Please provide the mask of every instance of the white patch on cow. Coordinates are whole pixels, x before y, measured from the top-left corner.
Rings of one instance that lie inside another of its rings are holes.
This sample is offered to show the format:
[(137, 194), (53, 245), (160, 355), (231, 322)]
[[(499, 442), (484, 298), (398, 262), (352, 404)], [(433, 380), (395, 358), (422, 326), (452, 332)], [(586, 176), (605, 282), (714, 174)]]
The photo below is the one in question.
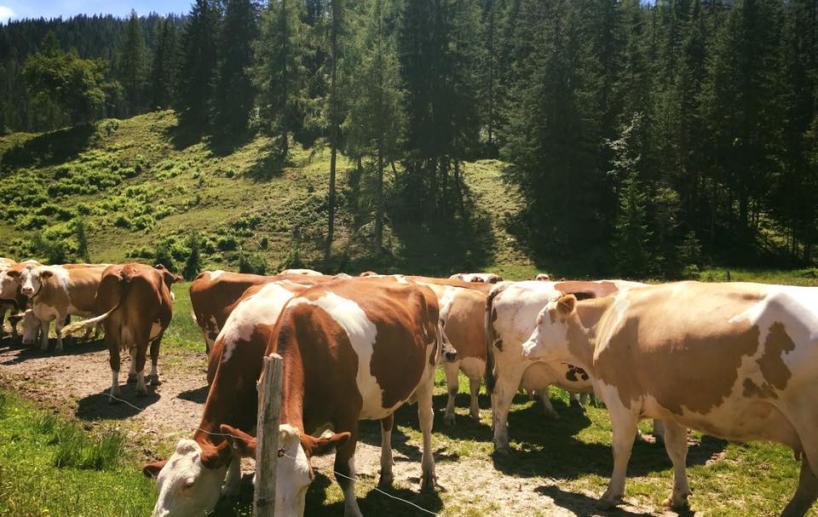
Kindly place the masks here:
[(210, 281), (214, 281), (218, 278), (223, 274), (224, 274), (224, 270), (217, 270), (209, 272), (209, 279)]
[(459, 291), (459, 288), (448, 286), (443, 289), (442, 296), (439, 296), (439, 317), (444, 323), (448, 321), (448, 316), (456, 296)]
[(154, 517), (200, 515), (206, 515), (216, 504), (220, 496), (220, 488), (226, 472), (227, 466), (212, 469), (206, 468), (201, 461), (201, 454), (202, 450), (199, 444), (192, 440), (184, 439), (177, 444), (176, 450), (157, 477), (157, 487), (159, 495), (152, 514)]
[(397, 274), (399, 275), (394, 275), (396, 282), (402, 284), (408, 284), (409, 282), (404, 275), (403, 275)]
[(261, 324), (274, 325), (277, 321), (282, 309), (289, 299), (293, 297), (293, 293), (275, 281), (265, 285), (259, 291), (240, 303), (229, 316), (217, 339), (223, 339), (226, 344), (221, 362), (227, 362), (233, 354), (238, 341), (248, 341), (257, 325)]
[(297, 298), (292, 301), (291, 305), (306, 303), (319, 307), (328, 313), (333, 319), (345, 332), (358, 358), (358, 367), (356, 377), (356, 383), (362, 399), (362, 407), (359, 419), (379, 419), (391, 414), (394, 408), (401, 404), (397, 403), (393, 408), (383, 408), (382, 389), (371, 372), (371, 361), (374, 351), (374, 345), (377, 334), (377, 328), (358, 304), (349, 299), (341, 297), (334, 293), (328, 292), (316, 300), (309, 300), (305, 298)]

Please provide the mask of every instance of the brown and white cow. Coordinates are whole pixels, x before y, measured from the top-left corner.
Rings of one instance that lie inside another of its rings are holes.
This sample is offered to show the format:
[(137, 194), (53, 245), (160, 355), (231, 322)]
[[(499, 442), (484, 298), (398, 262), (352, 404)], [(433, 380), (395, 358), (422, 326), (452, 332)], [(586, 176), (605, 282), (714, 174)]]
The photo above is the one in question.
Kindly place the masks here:
[(112, 373), (112, 383), (110, 388), (111, 402), (120, 394), (119, 380), (120, 362), (120, 351), (127, 348), (130, 352), (131, 364), (128, 381), (136, 381), (137, 396), (147, 394), (144, 373), (147, 349), (150, 345), (151, 371), (147, 380), (154, 385), (159, 385), (158, 360), (161, 339), (172, 318), (172, 300), (170, 288), (173, 282), (183, 279), (160, 266), (154, 267), (135, 263), (108, 266), (102, 273), (95, 299), (95, 312), (100, 316), (72, 324), (63, 329), (64, 335), (102, 323), (105, 330), (105, 338), (109, 351), (109, 362)]
[(493, 273), (459, 273), (451, 275), (449, 278), (468, 282), (495, 284), (504, 281), (502, 277)]
[(202, 331), (206, 346), (206, 351), (209, 355), (211, 348), (237, 302), (249, 287), (285, 279), (303, 285), (313, 285), (317, 283), (332, 280), (334, 277), (309, 275), (281, 275), (267, 276), (237, 273), (216, 270), (202, 272), (193, 281), (190, 286), (190, 296), (194, 319)]
[(607, 405), (612, 420), (614, 467), (610, 483), (599, 504), (605, 507), (616, 505), (623, 499), (627, 465), (640, 417), (660, 418), (665, 422), (665, 446), (674, 468), (673, 492), (665, 503), (673, 507), (686, 507), (689, 490), (685, 467), (687, 450), (686, 427), (733, 441), (766, 440), (788, 445), (802, 461), (799, 486), (783, 515), (804, 515), (818, 496), (818, 311), (818, 288), (741, 283), (710, 284), (693, 282), (681, 282), (624, 291), (607, 298), (578, 302), (572, 295), (550, 302), (538, 316), (537, 328), (523, 348), (526, 357), (574, 362), (591, 372), (597, 393)]
[(548, 386), (555, 385), (574, 393), (590, 393), (593, 388), (587, 372), (570, 364), (549, 363), (527, 359), (522, 356), (522, 344), (527, 341), (536, 326), (537, 316), (544, 306), (567, 293), (573, 293), (582, 298), (593, 298), (610, 295), (620, 290), (642, 285), (637, 282), (617, 281), (568, 281), (554, 282), (538, 281), (504, 282), (494, 287), (487, 299), (485, 321), (489, 364), (486, 371), (488, 388), (492, 395), (494, 440), (495, 448), (503, 450), (508, 448), (507, 417), (513, 397), (521, 389), (539, 394), (547, 414), (554, 418), (558, 417), (548, 398)]
[(539, 281), (550, 281), (551, 279), (549, 274), (545, 273), (540, 273), (535, 276), (534, 280)]
[(41, 348), (45, 351), (48, 347), (48, 333), (51, 320), (55, 320), (55, 327), (57, 334), (56, 351), (61, 351), (63, 347), (61, 331), (69, 315), (90, 316), (96, 315), (96, 292), (106, 265), (73, 264), (49, 266), (28, 264), (22, 268), (13, 268), (8, 274), (16, 273), (19, 278), (20, 292), (30, 299), (34, 316), (41, 322)]
[[(337, 446), (335, 470), (345, 495), (345, 515), (360, 515), (354, 492), (354, 455), (360, 419), (388, 419), (399, 406), (411, 399), (417, 400), (420, 425), (423, 435), (423, 485), (430, 488), (434, 483), (434, 465), (431, 446), (433, 372), (442, 345), (436, 296), (426, 287), (377, 279), (337, 280), (313, 287), (290, 300), (274, 325), (259, 315), (257, 324), (246, 326), (242, 339), (268, 346), (265, 353), (278, 352), (283, 358), (283, 383), (275, 513), (282, 516), (303, 515), (306, 490), (314, 476), (310, 462), (310, 456), (327, 452)], [(233, 453), (223, 436), (208, 434), (232, 429), (221, 424), (217, 431), (204, 428), (208, 424), (203, 417), (203, 432), (196, 439), (181, 441), (169, 462), (146, 465), (146, 474), (158, 474), (159, 497), (153, 514), (166, 516), (199, 514), (213, 507)], [(241, 378), (248, 386), (246, 400), (222, 400), (218, 409), (232, 412), (237, 424), (227, 421), (228, 426), (250, 429), (255, 421), (255, 382), (261, 365)], [(381, 480), (388, 484), (392, 478), (391, 428), (383, 426)], [(230, 317), (220, 338), (227, 336), (241, 307), (241, 303)], [(336, 432), (329, 437), (313, 438), (311, 434), (328, 426)], [(246, 406), (243, 416), (224, 406)], [(208, 396), (208, 410), (212, 398), (224, 395), (218, 388)], [(214, 387), (218, 386), (222, 370), (229, 361), (220, 365)], [(260, 289), (272, 289), (274, 283)]]
[[(241, 476), (239, 456), (233, 454), (224, 470), (222, 465), (215, 466), (209, 457), (216, 457), (223, 452), (213, 455), (212, 451), (222, 451), (227, 445), (223, 435), (218, 434), (223, 424), (249, 430), (254, 429), (257, 412), (257, 397), (256, 382), (260, 374), (269, 335), (287, 301), (309, 287), (288, 281), (279, 280), (249, 287), (238, 300), (218, 336), (209, 358), (208, 375), (212, 376), (208, 396), (199, 426), (192, 440), (181, 440), (173, 457), (190, 456), (190, 463), (187, 467), (195, 484), (184, 492), (196, 495), (191, 502), (195, 509), (189, 507), (184, 503), (187, 499), (178, 497), (178, 487), (171, 482), (163, 483), (156, 511), (161, 515), (161, 508), (172, 508), (171, 515), (201, 514), (207, 508), (214, 506), (219, 496), (218, 488), (224, 480), (223, 495), (238, 495)], [(144, 474), (155, 477), (167, 462), (162, 461), (146, 465)], [(199, 450), (199, 462), (186, 451)], [(171, 476), (172, 468), (162, 476)]]
[(9, 319), (12, 337), (15, 342), (18, 338), (18, 332), (17, 325), (20, 313), (25, 310), (27, 303), (27, 298), (21, 294), (17, 285), (7, 274), (8, 271), (18, 264), (14, 260), (0, 257), (0, 338), (5, 332), (4, 323), (6, 319), (6, 314), (10, 312)]

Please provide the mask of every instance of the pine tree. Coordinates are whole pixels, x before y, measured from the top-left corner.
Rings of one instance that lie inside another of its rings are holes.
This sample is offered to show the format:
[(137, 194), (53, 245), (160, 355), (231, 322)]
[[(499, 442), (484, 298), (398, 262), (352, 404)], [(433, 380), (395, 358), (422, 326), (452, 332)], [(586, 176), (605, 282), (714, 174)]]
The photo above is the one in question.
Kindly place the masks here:
[(252, 42), (257, 38), (257, 16), (254, 4), (249, 0), (227, 0), (219, 47), (219, 64), (212, 104), (214, 128), (217, 134), (234, 136), (243, 134), (247, 129), (249, 120), (254, 103), (254, 90), (249, 72), (253, 62), (253, 53)]
[(77, 256), (83, 261), (87, 263), (91, 263), (88, 247), (85, 222), (81, 219), (78, 219), (75, 223), (75, 229), (77, 244)]
[(647, 222), (647, 196), (635, 172), (630, 172), (623, 182), (619, 196), (619, 204), (620, 210), (616, 220), (615, 233), (612, 246), (618, 273), (628, 277), (643, 276), (649, 271), (650, 257), (645, 245), (651, 237)]
[(279, 151), (282, 159), (286, 159), (289, 151), (289, 135), (303, 126), (304, 113), (305, 81), (306, 73), (303, 62), (306, 28), (301, 20), (303, 4), (295, 0), (270, 0), (261, 15), (260, 35), (255, 45), (255, 63), (252, 74), (258, 94), (257, 98), (263, 127), (279, 138)]
[(119, 50), (118, 74), (119, 80), (125, 91), (125, 115), (129, 116), (139, 112), (143, 109), (147, 67), (145, 45), (139, 18), (133, 9), (130, 15), (124, 40)]
[(187, 243), (189, 253), (184, 266), (183, 273), (184, 279), (191, 280), (195, 278), (201, 270), (201, 240), (198, 233), (194, 231), (190, 236)]
[(163, 109), (169, 107), (174, 97), (174, 88), (176, 81), (176, 74), (178, 66), (176, 61), (178, 52), (176, 30), (174, 24), (167, 19), (160, 24), (157, 42), (154, 51), (151, 69), (151, 104), (153, 108)]
[(212, 92), (212, 84), (215, 76), (217, 59), (216, 40), (219, 24), (219, 13), (213, 0), (196, 0), (189, 17), (182, 36), (180, 50), (180, 66), (177, 76), (176, 97), (175, 106), (182, 125), (200, 130), (207, 127), (209, 121), (208, 110)]
[(328, 193), (328, 229), (325, 250), (325, 258), (329, 258), (331, 253), (331, 246), (334, 238), (335, 222), (336, 176), (337, 153), (340, 135), (340, 109), (338, 96), (337, 79), (338, 64), (341, 54), (339, 39), (341, 35), (343, 20), (343, 11), (342, 0), (330, 0), (331, 10), (330, 39), (330, 82), (328, 100), (329, 107), (328, 112), (329, 118), (328, 122), (329, 130), (330, 156), (330, 171)]

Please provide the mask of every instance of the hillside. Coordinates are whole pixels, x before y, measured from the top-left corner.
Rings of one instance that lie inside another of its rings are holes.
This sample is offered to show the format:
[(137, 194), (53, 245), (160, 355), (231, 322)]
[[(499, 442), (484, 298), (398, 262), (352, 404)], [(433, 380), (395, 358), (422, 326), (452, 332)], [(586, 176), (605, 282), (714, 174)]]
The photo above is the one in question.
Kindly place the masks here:
[(354, 272), (365, 269), (398, 270), (439, 274), (462, 269), (490, 269), (525, 277), (534, 271), (531, 259), (523, 254), (505, 227), (519, 208), (519, 198), (500, 177), (501, 163), (494, 161), (467, 163), (464, 176), (468, 189), (464, 205), (467, 216), (442, 222), (434, 227), (397, 223), (387, 213), (386, 244), (389, 254), (376, 260), (369, 245), (371, 228), (366, 192), (357, 190), (353, 164), (343, 158), (339, 162), (339, 213), (332, 264), (321, 264), (321, 249), (326, 229), (326, 189), (329, 166), (329, 150), (319, 145), (309, 149), (296, 148), (288, 165), (276, 172), (269, 161), (269, 139), (261, 136), (227, 152), (179, 134), (173, 111), (146, 114), (125, 120), (107, 119), (91, 127), (66, 129), (42, 134), (18, 133), (0, 137), (0, 201), (4, 206), (0, 228), (0, 256), (48, 258), (62, 254), (74, 260), (77, 244), (75, 220), (82, 219), (86, 223), (90, 258), (94, 261), (153, 260), (158, 246), (169, 250), (179, 268), (188, 254), (187, 241), (194, 229), (202, 236), (203, 266), (237, 268), (241, 253), (265, 260), (269, 269), (299, 265)]

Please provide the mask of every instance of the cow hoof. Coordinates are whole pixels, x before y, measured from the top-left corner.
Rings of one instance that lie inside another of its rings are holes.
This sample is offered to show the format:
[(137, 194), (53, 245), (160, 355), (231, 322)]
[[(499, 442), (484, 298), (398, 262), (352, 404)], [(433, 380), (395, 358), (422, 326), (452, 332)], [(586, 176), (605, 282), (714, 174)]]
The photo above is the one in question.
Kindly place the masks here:
[(117, 391), (112, 395), (109, 394), (108, 401), (108, 403), (112, 405), (117, 404), (121, 403), (120, 402), (117, 397), (119, 397), (121, 393), (120, 391)]
[(146, 379), (146, 381), (149, 385), (154, 386), (159, 386), (162, 384), (160, 380), (158, 375), (149, 375)]
[(616, 508), (623, 500), (623, 496), (613, 496), (603, 495), (597, 502), (595, 506), (600, 510), (610, 510)]
[(478, 423), (480, 422), (480, 418), (479, 411), (475, 412), (470, 413), (470, 417), (474, 422)]
[(148, 393), (147, 389), (141, 389), (143, 390), (137, 389), (136, 392), (136, 396), (139, 398), (147, 397)]
[(664, 500), (662, 504), (664, 508), (670, 509), (676, 511), (683, 511), (689, 509), (688, 494), (676, 495), (674, 494)]
[(128, 384), (132, 384), (137, 382), (137, 378), (136, 374), (129, 374), (126, 382)]
[(455, 417), (454, 413), (446, 413), (444, 416), (444, 422), (445, 424), (450, 426), (455, 424)]
[(436, 487), (436, 480), (434, 476), (430, 476), (426, 477), (424, 476), (422, 480), (421, 487), (421, 492), (424, 493), (434, 492)]

